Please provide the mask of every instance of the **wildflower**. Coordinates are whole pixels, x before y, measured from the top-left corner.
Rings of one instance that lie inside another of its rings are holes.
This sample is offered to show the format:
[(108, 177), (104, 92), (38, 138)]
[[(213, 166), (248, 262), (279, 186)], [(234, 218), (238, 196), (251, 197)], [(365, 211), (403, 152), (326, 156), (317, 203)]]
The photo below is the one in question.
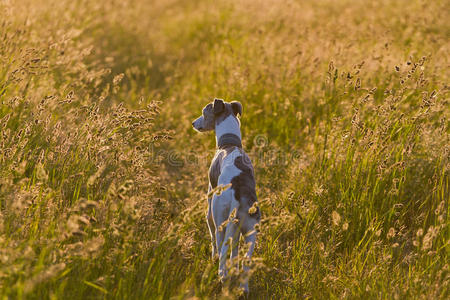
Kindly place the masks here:
[(422, 250), (429, 250), (432, 246), (433, 239), (437, 236), (438, 232), (438, 228), (431, 226), (430, 226), (427, 232), (423, 238), (422, 245)]
[(248, 211), (249, 215), (253, 215), (253, 214), (257, 213), (257, 208), (258, 210), (257, 203), (258, 202), (254, 202), (252, 206), (250, 207)]
[(438, 215), (444, 210), (445, 203), (443, 202), (445, 201), (441, 201), (435, 211), (435, 214)]
[(396, 233), (394, 228), (392, 227), (391, 227), (388, 232), (387, 234), (387, 238), (390, 239), (394, 237)]
[(354, 89), (356, 91), (360, 89), (361, 87), (361, 79), (359, 78), (357, 78)]
[(89, 186), (92, 186), (97, 179), (98, 179), (105, 169), (106, 167), (106, 165), (103, 165), (98, 168), (98, 169), (94, 174), (90, 176), (87, 182), (88, 187)]
[(113, 79), (113, 85), (116, 85), (120, 83), (124, 77), (124, 73), (123, 73), (116, 75)]
[(323, 185), (320, 185), (316, 183), (314, 186), (314, 187), (313, 191), (315, 195), (320, 196), (323, 194), (324, 190)]
[(345, 231), (347, 230), (349, 226), (348, 222), (345, 222), (342, 226), (342, 230)]
[(338, 226), (341, 220), (341, 217), (338, 212), (334, 211), (332, 213), (332, 221), (334, 225)]
[(321, 251), (325, 251), (325, 247), (323, 242), (320, 242), (319, 244), (319, 248)]
[(416, 234), (418, 236), (416, 237), (421, 237), (423, 234), (423, 229), (421, 228), (419, 228)]
[(44, 168), (42, 164), (40, 163), (39, 162), (36, 166), (36, 178), (39, 180), (44, 181), (48, 179), (48, 177), (47, 173)]

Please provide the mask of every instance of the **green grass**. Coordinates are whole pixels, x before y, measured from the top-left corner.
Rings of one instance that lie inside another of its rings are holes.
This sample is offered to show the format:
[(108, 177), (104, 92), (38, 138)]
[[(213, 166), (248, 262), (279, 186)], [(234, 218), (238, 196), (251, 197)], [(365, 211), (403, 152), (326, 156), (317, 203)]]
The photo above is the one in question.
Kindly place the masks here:
[(205, 219), (208, 165), (214, 153), (215, 142), (212, 135), (195, 133), (190, 126), (203, 106), (215, 97), (241, 101), (244, 111), (241, 119), (244, 147), (254, 163), (262, 219), (250, 278), (251, 299), (446, 299), (449, 295), (449, 178), (448, 39), (450, 28), (445, 1), (384, 1), (373, 3), (362, 1), (166, 1), (43, 1), (29, 1), (0, 2), (0, 216), (0, 295), (6, 299), (140, 299), (235, 298), (239, 292), (234, 281), (220, 285), (216, 261), (210, 259), (210, 240)]

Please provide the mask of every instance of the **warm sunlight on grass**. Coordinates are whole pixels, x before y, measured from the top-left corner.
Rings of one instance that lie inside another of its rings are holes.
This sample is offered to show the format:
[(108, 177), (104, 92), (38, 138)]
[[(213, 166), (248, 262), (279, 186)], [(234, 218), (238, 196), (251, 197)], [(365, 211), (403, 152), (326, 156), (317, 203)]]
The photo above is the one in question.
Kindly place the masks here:
[(243, 144), (254, 164), (262, 219), (252, 267), (251, 299), (446, 299), (449, 294), (449, 81), (449, 9), (447, 1), (331, 1), (291, 1), (257, 0), (240, 1), (122, 0), (94, 1), (82, 0), (14, 1), (0, 0), (0, 296), (5, 299), (141, 299), (234, 298), (238, 292), (234, 283), (219, 284), (217, 263), (211, 260), (210, 240), (205, 219), (208, 165), (215, 148), (213, 135), (197, 135), (190, 126), (205, 104), (216, 97), (243, 103), (242, 128)]

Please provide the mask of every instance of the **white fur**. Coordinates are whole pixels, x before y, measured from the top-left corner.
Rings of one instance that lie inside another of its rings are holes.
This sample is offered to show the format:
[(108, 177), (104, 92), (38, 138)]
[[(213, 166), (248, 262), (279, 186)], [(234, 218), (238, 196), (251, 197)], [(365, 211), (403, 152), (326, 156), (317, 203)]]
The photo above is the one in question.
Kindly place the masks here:
[(218, 185), (226, 185), (230, 183), (233, 178), (239, 175), (242, 171), (238, 168), (235, 166), (234, 162), (237, 157), (241, 156), (240, 152), (238, 149), (234, 149), (233, 151), (226, 156), (224, 158), (222, 162), (219, 179), (218, 180)]
[(241, 139), (240, 126), (239, 122), (235, 116), (233, 115), (229, 115), (228, 117), (219, 124), (215, 126), (216, 138), (218, 139), (223, 135), (227, 133), (232, 133), (236, 135)]

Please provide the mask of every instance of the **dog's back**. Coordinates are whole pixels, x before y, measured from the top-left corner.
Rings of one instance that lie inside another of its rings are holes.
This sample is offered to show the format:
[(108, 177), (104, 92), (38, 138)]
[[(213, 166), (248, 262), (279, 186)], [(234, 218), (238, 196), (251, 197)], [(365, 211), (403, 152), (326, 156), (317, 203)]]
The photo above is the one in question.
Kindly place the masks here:
[[(235, 147), (230, 147), (218, 150), (212, 162), (209, 172), (210, 187), (215, 188), (219, 185), (227, 185), (231, 183), (232, 194), (234, 199), (239, 203), (238, 216), (239, 220), (246, 218), (249, 216), (256, 219), (259, 223), (260, 217), (260, 209), (256, 206), (257, 198), (255, 188), (255, 181), (253, 167), (250, 159), (246, 153), (241, 148)], [(245, 227), (240, 230), (244, 231)]]

